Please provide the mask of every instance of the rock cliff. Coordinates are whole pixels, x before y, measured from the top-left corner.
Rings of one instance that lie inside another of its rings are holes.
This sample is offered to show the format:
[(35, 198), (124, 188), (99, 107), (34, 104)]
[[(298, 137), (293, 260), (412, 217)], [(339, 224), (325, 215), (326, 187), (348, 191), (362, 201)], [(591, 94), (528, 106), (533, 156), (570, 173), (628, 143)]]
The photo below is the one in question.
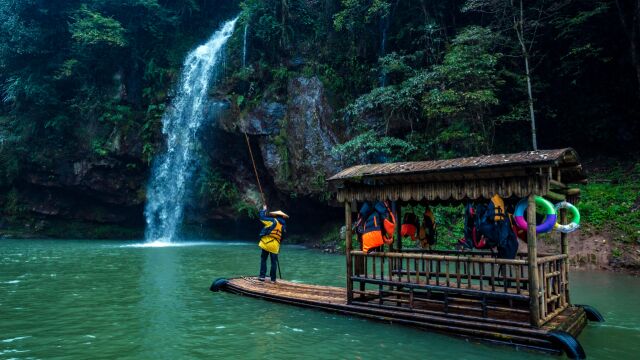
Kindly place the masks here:
[[(339, 169), (330, 152), (338, 140), (332, 125), (334, 111), (329, 104), (323, 84), (317, 77), (296, 77), (288, 81), (285, 98), (273, 100), (264, 99), (256, 106), (239, 111), (228, 102), (212, 99), (209, 113), (213, 121), (201, 131), (203, 160), (199, 172), (205, 174), (214, 168), (229, 186), (226, 191), (237, 191), (237, 197), (228, 197), (233, 202), (221, 205), (211, 201), (202, 189), (208, 183), (198, 182), (192, 192), (192, 203), (187, 206), (186, 216), (187, 222), (200, 223), (232, 219), (237, 221), (257, 207), (261, 201), (245, 140), (244, 133), (249, 137), (264, 190), (270, 206), (284, 208), (306, 217), (312, 217), (326, 211), (325, 179)], [(82, 222), (88, 230), (96, 226), (122, 226), (136, 229), (139, 234), (144, 227), (145, 189), (149, 174), (149, 164), (143, 161), (140, 139), (114, 134), (106, 145), (109, 154), (102, 156), (92, 153), (79, 153), (53, 159), (49, 167), (29, 167), (15, 184), (0, 197), (0, 204), (8, 215), (0, 223), (0, 230), (18, 226), (29, 232), (51, 234), (40, 231), (57, 222)], [(76, 236), (96, 236), (91, 231)], [(161, 148), (162, 136), (157, 136), (157, 145)], [(240, 208), (237, 203), (242, 203), (245, 208)]]

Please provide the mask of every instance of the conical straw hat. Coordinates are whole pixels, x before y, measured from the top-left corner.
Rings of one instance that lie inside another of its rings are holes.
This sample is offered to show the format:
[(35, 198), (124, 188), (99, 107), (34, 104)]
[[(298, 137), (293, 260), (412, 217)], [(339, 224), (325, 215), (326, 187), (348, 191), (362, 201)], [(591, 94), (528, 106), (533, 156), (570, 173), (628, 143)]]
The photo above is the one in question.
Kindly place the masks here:
[(289, 217), (287, 214), (280, 210), (276, 210), (278, 211), (273, 211), (269, 213), (270, 215), (275, 216), (280, 216), (286, 219), (290, 218)]

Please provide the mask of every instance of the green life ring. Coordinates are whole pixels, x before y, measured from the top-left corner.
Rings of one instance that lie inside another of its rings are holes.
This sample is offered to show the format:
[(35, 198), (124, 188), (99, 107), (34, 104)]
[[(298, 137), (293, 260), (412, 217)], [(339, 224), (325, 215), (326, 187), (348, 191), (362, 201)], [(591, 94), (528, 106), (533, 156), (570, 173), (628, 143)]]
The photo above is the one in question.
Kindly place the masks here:
[[(540, 196), (535, 196), (535, 202), (545, 213), (545, 218), (542, 224), (536, 226), (536, 233), (546, 233), (552, 231), (555, 226), (557, 221), (555, 208), (549, 201)], [(528, 198), (523, 198), (517, 203), (514, 215), (514, 219), (517, 226), (521, 229), (527, 231), (528, 229), (528, 224), (525, 217), (525, 213), (528, 206)]]
[(555, 225), (554, 229), (562, 233), (570, 233), (578, 229), (580, 225), (580, 214), (578, 210), (575, 206), (568, 202), (563, 201), (555, 205), (555, 209), (558, 214), (560, 209), (565, 209), (569, 211), (572, 215), (572, 221), (568, 224), (560, 224), (558, 221)]

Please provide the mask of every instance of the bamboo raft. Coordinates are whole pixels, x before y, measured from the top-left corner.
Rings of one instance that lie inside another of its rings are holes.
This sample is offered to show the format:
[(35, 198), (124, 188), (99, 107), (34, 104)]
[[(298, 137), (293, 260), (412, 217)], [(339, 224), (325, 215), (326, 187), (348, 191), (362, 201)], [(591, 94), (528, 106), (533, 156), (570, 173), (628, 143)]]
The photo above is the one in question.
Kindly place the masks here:
[[(566, 184), (585, 181), (577, 154), (572, 148), (435, 161), (353, 166), (327, 180), (337, 189), (337, 200), (345, 205), (346, 287), (316, 286), (285, 281), (261, 282), (252, 277), (215, 280), (211, 288), (272, 301), (394, 323), (486, 341), (556, 353), (564, 352), (571, 358), (585, 359), (586, 355), (576, 339), (589, 320), (603, 321), (602, 316), (590, 306), (576, 306), (571, 303), (569, 287), (569, 246), (566, 234), (560, 234), (560, 254), (542, 254), (537, 251), (535, 196), (543, 196), (558, 200), (578, 201), (579, 190), (569, 188)], [(365, 253), (360, 244), (354, 248), (352, 215), (358, 208), (358, 202), (386, 200), (392, 201), (396, 222), (394, 239), (400, 239), (402, 206), (415, 205), (462, 204), (473, 201), (485, 202), (496, 194), (512, 204), (522, 197), (527, 197), (527, 252), (517, 254), (516, 259), (500, 259), (490, 251), (439, 251), (428, 249), (402, 249), (402, 241), (395, 241), (381, 252)], [(560, 210), (559, 219), (566, 224), (566, 211)]]
[[(258, 298), (276, 302), (366, 318), (377, 321), (400, 324), (418, 328), (461, 336), (476, 340), (512, 345), (560, 354), (563, 350), (562, 346), (550, 333), (560, 330), (577, 337), (587, 323), (586, 313), (582, 308), (573, 306), (566, 308), (551, 321), (539, 328), (507, 321), (482, 321), (465, 319), (464, 316), (453, 317), (441, 314), (418, 312), (405, 308), (370, 307), (365, 303), (347, 303), (347, 293), (345, 288), (304, 284), (281, 280), (275, 283), (258, 281), (257, 277), (241, 277), (229, 279), (220, 289), (230, 293)], [(395, 302), (392, 298), (389, 302)]]

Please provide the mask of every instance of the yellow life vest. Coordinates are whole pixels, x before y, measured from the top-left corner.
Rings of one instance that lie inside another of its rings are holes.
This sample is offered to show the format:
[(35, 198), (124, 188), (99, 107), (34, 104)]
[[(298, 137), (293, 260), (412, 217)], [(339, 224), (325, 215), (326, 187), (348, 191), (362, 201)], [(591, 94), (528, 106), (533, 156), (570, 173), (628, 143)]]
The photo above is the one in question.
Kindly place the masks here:
[[(274, 228), (272, 229), (270, 233), (262, 237), (259, 243), (259, 247), (266, 251), (271, 253), (278, 254), (279, 252), (280, 243), (282, 238), (282, 224), (276, 220)], [(269, 227), (273, 225), (273, 221), (267, 221), (261, 220), (265, 227)]]
[(498, 194), (495, 194), (491, 199), (494, 205), (495, 213), (494, 221), (501, 221), (505, 220), (506, 216), (504, 201)]

